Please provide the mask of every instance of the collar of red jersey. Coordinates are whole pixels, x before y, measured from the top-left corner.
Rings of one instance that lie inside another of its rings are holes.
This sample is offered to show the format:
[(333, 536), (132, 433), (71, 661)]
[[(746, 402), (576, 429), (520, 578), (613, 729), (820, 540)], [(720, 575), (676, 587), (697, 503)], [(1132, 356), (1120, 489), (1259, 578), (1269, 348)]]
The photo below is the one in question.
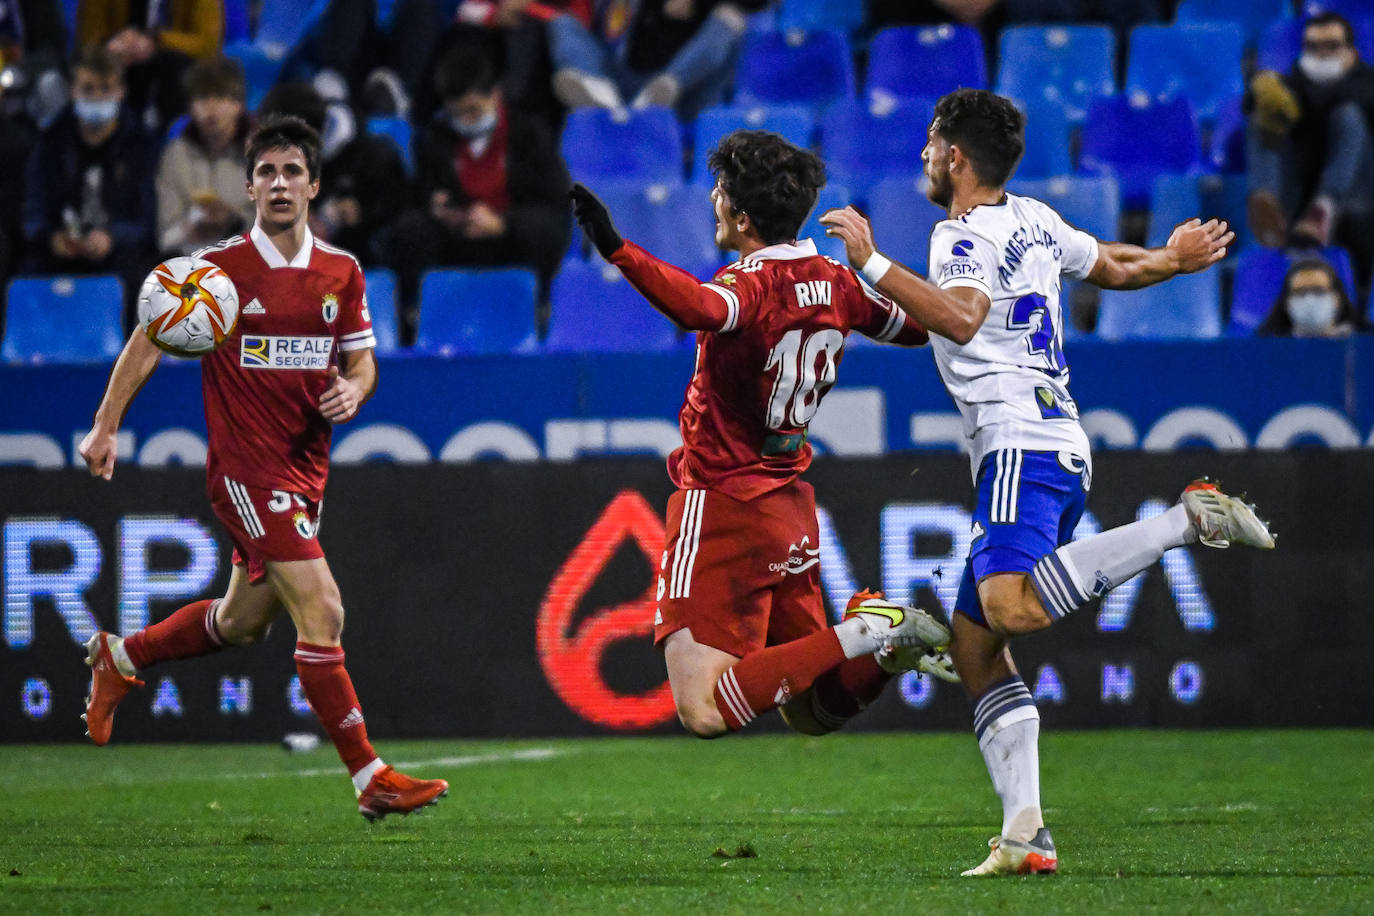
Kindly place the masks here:
[(818, 255), (814, 241), (809, 238), (798, 240), (795, 244), (783, 243), (767, 246), (757, 250), (741, 260), (748, 261), (764, 259), (791, 260)]
[(250, 239), (269, 268), (291, 267), (296, 268), (308, 268), (314, 245), (313, 235), (307, 226), (301, 247), (289, 263), (256, 222), (249, 233)]

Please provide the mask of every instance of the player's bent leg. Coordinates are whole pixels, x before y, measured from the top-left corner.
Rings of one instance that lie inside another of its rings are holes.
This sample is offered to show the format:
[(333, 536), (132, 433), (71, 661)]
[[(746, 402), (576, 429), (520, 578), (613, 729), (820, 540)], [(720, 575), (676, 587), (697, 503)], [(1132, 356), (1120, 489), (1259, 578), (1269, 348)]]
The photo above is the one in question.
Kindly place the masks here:
[(715, 691), (723, 675), (739, 661), (737, 657), (721, 650), (696, 642), (689, 627), (668, 635), (663, 645), (670, 686), (679, 718), (686, 730), (697, 737), (712, 738), (725, 734), (728, 728), (715, 700)]
[(1022, 635), (1049, 627), (1053, 620), (1042, 604), (1029, 576), (1023, 573), (999, 573), (988, 576), (978, 583), (977, 592), (988, 624), (996, 632), (1007, 636)]

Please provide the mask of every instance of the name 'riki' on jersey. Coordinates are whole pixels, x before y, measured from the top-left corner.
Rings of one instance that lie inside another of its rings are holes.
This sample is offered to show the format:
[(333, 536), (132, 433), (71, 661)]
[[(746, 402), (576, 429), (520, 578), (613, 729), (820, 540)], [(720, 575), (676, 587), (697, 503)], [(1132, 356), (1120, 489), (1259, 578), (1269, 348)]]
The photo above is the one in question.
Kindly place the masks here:
[(836, 378), (846, 335), (853, 329), (877, 340), (911, 346), (927, 342), (927, 333), (885, 297), (865, 286), (849, 267), (817, 254), (814, 243), (807, 238), (796, 243), (767, 246), (726, 267), (705, 284), (628, 242), (611, 259), (649, 300), (685, 328), (698, 331), (696, 365), (678, 420), (684, 444), (668, 458), (669, 475), (678, 488), (709, 488), (743, 501), (755, 498), (793, 480), (809, 465), (812, 449), (806, 441), (807, 427)]

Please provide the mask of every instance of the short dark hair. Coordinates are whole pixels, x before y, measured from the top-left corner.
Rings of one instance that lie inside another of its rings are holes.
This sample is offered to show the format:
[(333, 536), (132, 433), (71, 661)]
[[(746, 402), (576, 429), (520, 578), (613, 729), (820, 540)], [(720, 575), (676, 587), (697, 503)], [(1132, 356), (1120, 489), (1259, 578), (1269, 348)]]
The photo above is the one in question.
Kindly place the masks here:
[(951, 145), (958, 146), (969, 160), (980, 183), (989, 187), (1001, 187), (1009, 180), (1025, 150), (1024, 134), (1026, 121), (1024, 114), (1008, 99), (989, 91), (963, 88), (942, 96), (934, 110), (932, 129)]
[(251, 184), (255, 165), (265, 151), (295, 147), (300, 150), (306, 162), (308, 174), (312, 181), (320, 178), (321, 139), (318, 132), (301, 118), (287, 115), (274, 115), (266, 118), (250, 133), (245, 146), (245, 155), (248, 180)]
[(1306, 19), (1303, 25), (1303, 32), (1312, 27), (1320, 27), (1335, 24), (1341, 25), (1347, 46), (1353, 46), (1355, 42), (1353, 26), (1347, 18), (1339, 13), (1332, 11), (1327, 11), (1316, 14)]
[(259, 118), (266, 119), (270, 116), (293, 116), (302, 119), (318, 133), (323, 131), (327, 106), (323, 98), (311, 83), (302, 81), (288, 81), (276, 85), (267, 92), (258, 106), (257, 113)]
[(753, 130), (737, 130), (723, 138), (708, 157), (708, 167), (728, 197), (733, 210), (747, 214), (765, 245), (794, 240), (807, 216), (815, 205), (819, 191), (826, 183), (825, 165), (817, 155), (794, 145), (775, 133)]
[(221, 56), (199, 59), (186, 71), (185, 86), (190, 100), (210, 98), (229, 98), (242, 102), (246, 95), (245, 73), (242, 64), (236, 59)]
[(118, 78), (123, 82), (124, 70), (120, 59), (102, 45), (91, 45), (81, 49), (76, 56), (72, 65), (72, 69), (83, 69), (88, 70), (103, 78)]
[(441, 61), (435, 72), (435, 88), (441, 100), (457, 98), (471, 92), (489, 96), (496, 88), (498, 83), (497, 71), (489, 55), (471, 48), (459, 45), (450, 50)]

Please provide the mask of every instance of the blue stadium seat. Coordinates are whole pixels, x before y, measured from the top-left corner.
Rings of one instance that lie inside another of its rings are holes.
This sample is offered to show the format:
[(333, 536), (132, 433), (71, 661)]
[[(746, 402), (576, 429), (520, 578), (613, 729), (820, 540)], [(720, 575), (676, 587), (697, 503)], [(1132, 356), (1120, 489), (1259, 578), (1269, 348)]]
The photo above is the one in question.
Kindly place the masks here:
[(846, 184), (863, 198), (863, 191), (885, 178), (919, 175), (922, 171), (921, 150), (925, 146), (930, 107), (920, 104), (896, 105), (878, 115), (858, 101), (833, 106), (820, 122), (820, 143), (828, 173), (837, 181)]
[(607, 110), (589, 108), (572, 111), (568, 115), (562, 141), (563, 154), (573, 178), (592, 185), (613, 181), (675, 186), (683, 183), (683, 149), (677, 121), (670, 109), (650, 108), (619, 116)]
[(1146, 243), (1150, 247), (1164, 246), (1174, 227), (1184, 220), (1202, 216), (1198, 177), (1190, 174), (1165, 174), (1155, 177), (1152, 187), (1149, 230)]
[(531, 271), (515, 268), (480, 270), (429, 270), (421, 279), (419, 324), (416, 347), (417, 352), (447, 356), (533, 352), (536, 348), (535, 305), (536, 277)]
[(848, 261), (843, 240), (825, 235), (825, 227), (819, 223), (820, 216), (829, 210), (846, 206), (853, 202), (849, 189), (842, 185), (828, 184), (819, 193), (817, 203), (809, 215), (807, 220), (799, 231), (799, 239), (810, 238), (815, 242), (818, 252), (846, 264)]
[(1243, 105), (1243, 97), (1238, 96), (1222, 103), (1208, 142), (1207, 158), (1211, 168), (1219, 172), (1230, 173), (1243, 173), (1246, 168), (1247, 121)]
[(1365, 16), (1374, 15), (1374, 0), (1307, 0), (1300, 5), (1304, 16), (1310, 16), (1322, 12), (1337, 12), (1349, 19)]
[(566, 261), (553, 283), (550, 322), (544, 349), (553, 352), (664, 352), (679, 347), (679, 335), (676, 327), (643, 298), (616, 268), (597, 259), (590, 262)]
[(1167, 173), (1185, 173), (1195, 170), (1201, 162), (1199, 131), (1187, 98), (1176, 97), (1162, 103), (1147, 98), (1118, 96), (1093, 102), (1083, 127), (1080, 173), (1096, 175), (1113, 174), (1120, 183), (1124, 206), (1129, 209), (1144, 209), (1148, 206), (1152, 183), (1156, 175)]
[(1295, 261), (1318, 256), (1330, 263), (1342, 281), (1350, 298), (1355, 300), (1355, 288), (1353, 272), (1348, 253), (1342, 248), (1330, 246), (1319, 251), (1284, 251), (1262, 248), (1253, 248), (1242, 253), (1236, 263), (1230, 315), (1230, 330), (1235, 333), (1252, 333), (1265, 319), (1281, 291), (1287, 271)]
[(408, 172), (414, 173), (413, 139), (415, 135), (411, 124), (406, 118), (391, 116), (386, 117), (372, 117), (367, 119), (366, 126), (369, 133), (386, 137), (396, 145)]
[(618, 232), (656, 256), (676, 265), (699, 277), (707, 277), (730, 259), (715, 246), (714, 214), (707, 190), (700, 185), (674, 188), (612, 184), (598, 190), (599, 195), (610, 211)]
[(1222, 330), (1217, 271), (1205, 272), (1176, 277), (1166, 283), (1138, 290), (1126, 291), (1103, 290), (1096, 332), (1101, 339), (1112, 341), (1132, 339), (1212, 339), (1220, 336)]
[(376, 342), (377, 355), (391, 355), (401, 352), (398, 330), (399, 325), (396, 301), (396, 276), (391, 270), (382, 268), (368, 268), (364, 273), (368, 309)]
[(7, 363), (28, 364), (70, 364), (110, 362), (118, 356), (124, 343), (121, 322), (124, 304), (123, 284), (117, 276), (22, 276), (13, 278), (8, 285), (3, 344), (0, 348), (0, 359)]
[(1116, 94), (1115, 34), (1110, 27), (1102, 25), (1035, 25), (1009, 27), (1001, 33), (997, 92), (1033, 105), (1040, 99), (1061, 104), (1072, 123), (1081, 122), (1093, 97)]
[(899, 97), (937, 98), (959, 87), (987, 88), (987, 71), (982, 40), (977, 30), (966, 26), (944, 24), (933, 26), (897, 26), (880, 29), (870, 42), (866, 89), (870, 99), (884, 94)]
[(1180, 96), (1189, 99), (1199, 120), (1212, 123), (1220, 103), (1244, 92), (1242, 62), (1245, 40), (1241, 31), (1223, 24), (1182, 23), (1171, 25), (1142, 25), (1132, 29), (1125, 89), (1127, 94), (1144, 94), (1161, 101)]
[(1176, 11), (1176, 22), (1226, 22), (1240, 27), (1248, 40), (1253, 40), (1266, 25), (1276, 20), (1284, 20), (1291, 16), (1291, 6), (1289, 0), (1182, 0)]
[(1272, 22), (1261, 31), (1257, 46), (1256, 65), (1258, 69), (1267, 69), (1286, 74), (1292, 67), (1300, 54), (1303, 21), (1291, 18)]
[(1028, 178), (1042, 178), (1068, 174), (1072, 172), (1070, 122), (1064, 107), (1057, 103), (1040, 98), (1022, 106), (1027, 116), (1025, 138), (1026, 148), (1015, 174)]
[(232, 43), (251, 40), (251, 14), (249, 8), (249, 0), (224, 0), (224, 23), (223, 44), (227, 46)]
[(864, 25), (864, 5), (853, 0), (782, 0), (777, 12), (776, 27), (784, 31), (795, 30), (808, 31), (822, 29), (839, 29), (853, 33)]
[(884, 252), (924, 276), (927, 272), (930, 233), (936, 224), (946, 218), (946, 213), (927, 199), (921, 184), (916, 178), (884, 180), (874, 187), (869, 195), (869, 213), (878, 243)]
[(749, 37), (736, 69), (735, 103), (744, 105), (783, 104), (825, 105), (840, 99), (852, 98), (855, 93), (854, 67), (847, 40), (841, 31), (819, 30), (811, 32), (779, 32), (760, 34)]
[(708, 154), (727, 135), (738, 129), (763, 130), (774, 132), (796, 145), (805, 148), (810, 147), (815, 126), (814, 115), (808, 107), (796, 105), (756, 106), (731, 105), (708, 108), (700, 112), (695, 123), (695, 131), (692, 182), (710, 184), (712, 179), (707, 167)]
[(1013, 180), (1008, 188), (1012, 193), (1040, 200), (1056, 210), (1067, 223), (1104, 240), (1114, 240), (1119, 236), (1120, 196), (1117, 181), (1111, 177), (1063, 176), (1040, 180)]
[(328, 0), (273, 0), (261, 4), (254, 34), (250, 40), (242, 39), (225, 42), (224, 55), (238, 59), (243, 63), (247, 80), (247, 109), (255, 111), (262, 98), (281, 75), (288, 58), (303, 42), (328, 4)]

